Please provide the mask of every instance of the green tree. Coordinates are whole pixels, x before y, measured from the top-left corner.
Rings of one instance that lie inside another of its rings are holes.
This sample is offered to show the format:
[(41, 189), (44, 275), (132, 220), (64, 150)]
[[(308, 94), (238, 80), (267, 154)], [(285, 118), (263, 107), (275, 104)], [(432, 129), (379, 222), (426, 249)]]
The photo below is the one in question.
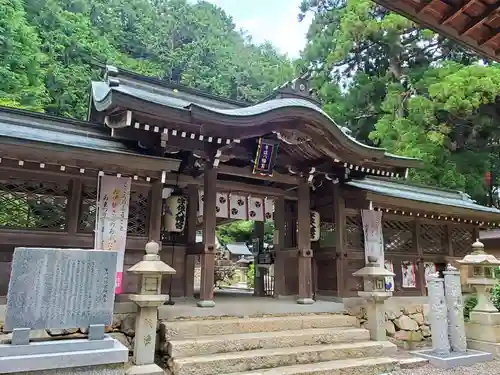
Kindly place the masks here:
[(42, 68), (44, 57), (40, 50), (40, 41), (36, 29), (28, 24), (22, 0), (0, 0), (0, 105), (29, 109), (37, 111), (41, 111), (48, 98), (43, 82), (44, 72)]
[(370, 0), (304, 0), (301, 9), (301, 18), (312, 13), (314, 18), (308, 34), (308, 43), (298, 64), (298, 68), (312, 70), (315, 74), (314, 84), (324, 104), (325, 110), (340, 123), (350, 127), (356, 137), (362, 141), (385, 148), (394, 153), (422, 158), (425, 167), (413, 172), (410, 177), (413, 181), (465, 191), (479, 201), (485, 201), (486, 192), (482, 176), (493, 160), (498, 163), (491, 155), (498, 138), (496, 102), (498, 93), (499, 71), (497, 67), (460, 48), (450, 41), (416, 25), (410, 21), (379, 6)]
[(221, 9), (208, 2), (200, 1), (196, 3), (180, 0), (0, 0), (0, 104), (49, 112), (53, 114), (86, 119), (89, 96), (88, 88), (91, 80), (101, 78), (102, 70), (98, 65), (108, 63), (146, 75), (173, 81), (235, 99), (255, 101), (263, 98), (275, 87), (293, 77), (293, 67), (290, 61), (269, 44), (255, 45), (241, 32), (237, 30), (231, 18)]

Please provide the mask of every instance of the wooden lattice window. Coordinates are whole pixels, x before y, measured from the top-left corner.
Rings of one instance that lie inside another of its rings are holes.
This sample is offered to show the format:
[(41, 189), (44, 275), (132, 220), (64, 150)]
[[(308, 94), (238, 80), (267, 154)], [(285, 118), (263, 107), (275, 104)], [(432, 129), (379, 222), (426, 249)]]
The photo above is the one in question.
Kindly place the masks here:
[[(133, 236), (144, 237), (148, 235), (149, 215), (149, 194), (147, 190), (139, 190), (133, 186), (130, 194), (129, 211), (127, 234)], [(79, 230), (83, 232), (93, 232), (95, 227), (97, 200), (97, 187), (84, 184), (82, 197), (79, 226)]]
[(446, 225), (420, 224), (420, 232), (419, 245), (423, 250), (424, 254), (440, 254), (447, 255), (448, 251), (446, 244)]
[(0, 228), (17, 229), (40, 229), (52, 231), (65, 231), (66, 211), (68, 199), (69, 183), (51, 182), (40, 182), (34, 179), (30, 180), (24, 180), (12, 178), (0, 180)]
[(364, 237), (362, 223), (361, 215), (355, 215), (353, 216), (346, 216), (346, 229), (345, 236), (346, 246), (351, 249), (358, 251), (364, 251)]
[(330, 248), (335, 247), (335, 223), (327, 222), (321, 222), (320, 225), (320, 238), (319, 243), (321, 248)]
[(451, 245), (453, 250), (453, 255), (456, 257), (462, 257), (471, 252), (472, 250), (472, 245), (474, 241), (473, 236), (473, 232), (472, 228), (463, 227), (457, 226), (452, 226), (450, 236)]
[(79, 231), (84, 232), (88, 232), (92, 233), (95, 228), (96, 213), (97, 201), (97, 190), (95, 186), (83, 185), (82, 195), (81, 208), (80, 210)]
[[(128, 229), (127, 233), (130, 235), (144, 237), (148, 235), (149, 229), (148, 227), (149, 223), (149, 192), (144, 190), (140, 191), (135, 190), (132, 186), (132, 190), (130, 196), (129, 214), (128, 223)], [(161, 202), (156, 202), (156, 204), (161, 204)]]
[(415, 253), (416, 249), (413, 242), (413, 231), (414, 227), (413, 222), (409, 221), (389, 220), (383, 220), (383, 230), (384, 248), (387, 253)]

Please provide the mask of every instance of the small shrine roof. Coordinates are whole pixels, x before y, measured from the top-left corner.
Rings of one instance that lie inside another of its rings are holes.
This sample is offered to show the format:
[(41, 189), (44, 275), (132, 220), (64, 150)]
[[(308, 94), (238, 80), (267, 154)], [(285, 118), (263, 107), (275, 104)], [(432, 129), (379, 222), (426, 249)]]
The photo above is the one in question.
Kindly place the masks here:
[[(367, 199), (383, 207), (390, 206), (394, 207), (398, 205), (397, 201), (386, 199), (379, 199), (382, 197), (418, 202), (410, 210), (406, 208), (406, 211), (416, 211), (433, 213), (451, 217), (455, 216), (462, 217), (473, 216), (480, 221), (500, 221), (500, 210), (498, 209), (481, 205), (476, 202), (468, 195), (462, 192), (442, 189), (438, 189), (426, 186), (410, 184), (392, 180), (373, 178), (366, 178), (362, 180), (351, 180), (345, 185), (364, 190), (368, 192)], [(405, 211), (405, 205), (400, 205), (400, 210)], [(438, 208), (435, 206), (443, 206)]]

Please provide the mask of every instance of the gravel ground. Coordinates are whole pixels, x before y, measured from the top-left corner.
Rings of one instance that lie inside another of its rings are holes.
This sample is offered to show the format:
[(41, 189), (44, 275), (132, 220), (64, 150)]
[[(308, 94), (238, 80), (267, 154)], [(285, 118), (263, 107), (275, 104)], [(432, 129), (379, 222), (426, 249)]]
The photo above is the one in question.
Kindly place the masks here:
[(451, 369), (443, 369), (435, 367), (430, 365), (426, 365), (421, 367), (409, 369), (404, 369), (390, 373), (390, 375), (495, 375), (500, 374), (500, 363), (499, 359), (494, 361), (480, 363), (470, 366), (458, 367)]

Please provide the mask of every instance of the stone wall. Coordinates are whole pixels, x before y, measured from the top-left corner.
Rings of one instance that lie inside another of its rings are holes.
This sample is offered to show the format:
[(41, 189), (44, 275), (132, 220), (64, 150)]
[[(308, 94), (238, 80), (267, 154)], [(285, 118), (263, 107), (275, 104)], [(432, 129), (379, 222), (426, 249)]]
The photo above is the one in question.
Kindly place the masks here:
[[(419, 347), (430, 345), (431, 336), (431, 332), (428, 320), (429, 309), (429, 305), (414, 305), (404, 306), (387, 304), (385, 315), (386, 319), (385, 323), (386, 333), (390, 341), (401, 347), (415, 345)], [(368, 323), (365, 308), (361, 305), (347, 309), (347, 315), (356, 316), (359, 322), (361, 327), (366, 328)], [(407, 344), (412, 341), (415, 344)]]

